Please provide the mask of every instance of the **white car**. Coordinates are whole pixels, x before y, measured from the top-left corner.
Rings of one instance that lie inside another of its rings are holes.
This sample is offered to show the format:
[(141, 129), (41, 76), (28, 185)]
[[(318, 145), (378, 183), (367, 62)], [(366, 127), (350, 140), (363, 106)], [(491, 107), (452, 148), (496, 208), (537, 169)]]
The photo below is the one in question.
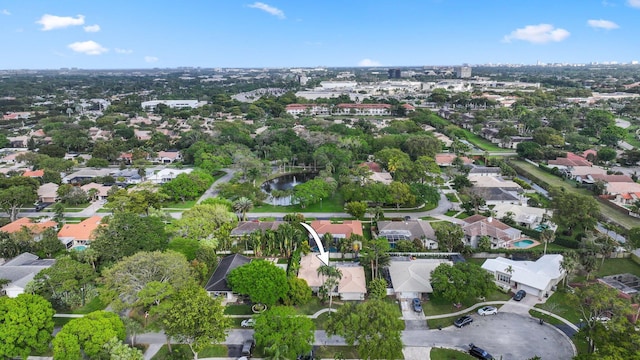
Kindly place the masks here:
[(255, 319), (251, 318), (249, 319), (243, 320), (241, 323), (241, 327), (253, 327), (255, 324)]
[(483, 316), (488, 315), (493, 315), (497, 314), (498, 310), (496, 307), (490, 306), (485, 306), (477, 310), (479, 315)]

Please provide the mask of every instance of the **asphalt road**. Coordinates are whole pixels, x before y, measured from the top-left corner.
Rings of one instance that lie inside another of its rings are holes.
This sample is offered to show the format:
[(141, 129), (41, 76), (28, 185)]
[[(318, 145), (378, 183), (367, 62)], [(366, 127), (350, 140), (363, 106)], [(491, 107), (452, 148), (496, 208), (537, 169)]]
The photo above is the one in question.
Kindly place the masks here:
[(433, 347), (442, 346), (456, 348), (462, 351), (467, 351), (469, 343), (473, 343), (491, 353), (496, 359), (511, 360), (522, 360), (537, 356), (544, 360), (557, 360), (572, 359), (574, 352), (571, 341), (560, 330), (549, 324), (540, 325), (536, 319), (518, 314), (501, 312), (492, 316), (483, 316), (473, 315), (474, 322), (460, 329), (452, 326), (439, 330), (405, 330), (402, 337), (404, 346), (411, 347)]

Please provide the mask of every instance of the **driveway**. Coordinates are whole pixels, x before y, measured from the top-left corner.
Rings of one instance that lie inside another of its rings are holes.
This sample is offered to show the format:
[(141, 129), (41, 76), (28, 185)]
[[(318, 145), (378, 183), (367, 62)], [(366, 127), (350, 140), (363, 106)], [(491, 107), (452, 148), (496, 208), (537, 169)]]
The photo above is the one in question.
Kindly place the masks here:
[(473, 343), (489, 352), (497, 359), (510, 360), (519, 360), (531, 358), (537, 355), (543, 359), (571, 359), (574, 355), (574, 349), (570, 339), (555, 327), (547, 324), (540, 325), (537, 319), (518, 314), (500, 312), (496, 315), (486, 316), (471, 315), (475, 321), (471, 324), (459, 329), (452, 326), (439, 330), (404, 330), (402, 337), (403, 342), (406, 347), (436, 347), (440, 346), (456, 348), (462, 351), (468, 351), (468, 344)]
[(412, 299), (401, 299), (400, 303), (402, 314), (402, 318), (405, 322), (405, 330), (427, 330), (428, 328), (424, 312), (416, 312), (413, 310)]

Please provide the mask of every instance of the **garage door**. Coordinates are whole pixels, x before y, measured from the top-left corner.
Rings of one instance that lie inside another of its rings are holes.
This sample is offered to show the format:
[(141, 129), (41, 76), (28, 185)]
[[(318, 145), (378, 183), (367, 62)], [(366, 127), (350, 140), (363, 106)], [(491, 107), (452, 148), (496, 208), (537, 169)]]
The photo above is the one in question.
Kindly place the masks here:
[(408, 299), (419, 298), (420, 296), (420, 294), (419, 293), (411, 292), (404, 292), (400, 293), (400, 298), (403, 299)]
[(537, 289), (523, 284), (519, 284), (519, 289), (521, 289), (523, 290), (529, 295), (539, 296), (540, 294), (540, 290)]

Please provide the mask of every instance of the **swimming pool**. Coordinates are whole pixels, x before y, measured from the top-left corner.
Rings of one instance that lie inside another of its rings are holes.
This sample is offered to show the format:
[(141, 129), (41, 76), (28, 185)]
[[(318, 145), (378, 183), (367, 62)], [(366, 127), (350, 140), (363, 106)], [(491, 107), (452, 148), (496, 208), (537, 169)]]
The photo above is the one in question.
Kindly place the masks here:
[(526, 239), (527, 240), (522, 240), (512, 243), (512, 246), (518, 248), (527, 248), (534, 244), (534, 242), (535, 241)]
[(86, 250), (87, 247), (84, 245), (79, 245), (72, 248), (77, 251), (82, 251)]

